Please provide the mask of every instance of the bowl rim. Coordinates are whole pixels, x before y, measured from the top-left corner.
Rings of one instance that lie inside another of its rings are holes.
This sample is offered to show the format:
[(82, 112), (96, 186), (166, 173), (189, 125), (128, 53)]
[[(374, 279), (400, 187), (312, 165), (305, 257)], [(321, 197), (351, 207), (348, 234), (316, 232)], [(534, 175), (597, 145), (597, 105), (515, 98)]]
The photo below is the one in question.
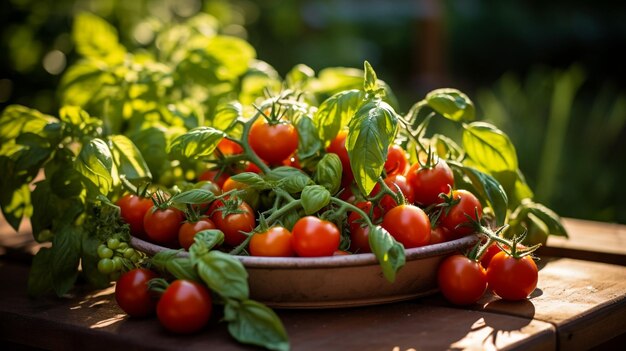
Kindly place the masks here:
[[(248, 256), (235, 255), (246, 267), (253, 268), (282, 269), (310, 269), (377, 265), (378, 261), (373, 253), (358, 253), (358, 254), (318, 257), (270, 257)], [(472, 234), (455, 240), (413, 248), (405, 249), (405, 260), (409, 261), (447, 254), (465, 249), (476, 244), (480, 239), (478, 234)], [(151, 256), (168, 248), (131, 236), (131, 246)], [(178, 255), (186, 258), (189, 254), (187, 251), (181, 250)]]

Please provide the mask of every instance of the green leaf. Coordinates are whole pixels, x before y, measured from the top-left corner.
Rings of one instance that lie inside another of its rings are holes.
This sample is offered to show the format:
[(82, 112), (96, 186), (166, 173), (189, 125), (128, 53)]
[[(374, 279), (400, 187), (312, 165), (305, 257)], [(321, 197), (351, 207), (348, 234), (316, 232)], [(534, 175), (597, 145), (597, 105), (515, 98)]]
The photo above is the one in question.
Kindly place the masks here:
[(84, 110), (77, 106), (63, 106), (60, 110), (59, 115), (60, 119), (64, 122), (75, 126), (79, 126), (85, 124), (89, 122), (91, 118), (89, 114)]
[(225, 133), (217, 129), (210, 127), (198, 127), (190, 131), (175, 138), (170, 145), (168, 152), (176, 157), (195, 159), (212, 155), (218, 144), (226, 135)]
[(307, 116), (302, 116), (297, 120), (296, 124), (298, 135), (298, 144), (297, 153), (299, 160), (303, 160), (315, 155), (322, 150), (323, 146), (322, 142), (318, 136), (318, 132), (311, 118)]
[(169, 167), (170, 162), (166, 151), (168, 144), (168, 139), (167, 130), (162, 127), (149, 127), (132, 134), (130, 137), (133, 142), (137, 147), (144, 159), (154, 180), (158, 180)]
[[(20, 180), (13, 178), (10, 174), (6, 174), (0, 178), (0, 208), (6, 220), (17, 233), (18, 230), (23, 217), (30, 217), (33, 210), (31, 202), (31, 192), (28, 184), (20, 184)], [(6, 170), (7, 163), (12, 161), (2, 155), (0, 158), (0, 169)]]
[[(479, 171), (471, 167), (466, 167), (458, 163), (449, 161), (448, 164), (457, 172), (461, 173), (464, 177), (460, 179), (454, 179), (465, 183), (469, 183), (472, 191), (480, 199), (483, 204), (487, 204), (494, 212), (496, 219), (496, 224), (500, 226), (504, 225), (506, 219), (508, 206), (508, 197), (503, 187), (495, 178), (488, 174)], [(457, 182), (457, 187), (463, 188), (463, 186)]]
[(235, 79), (246, 72), (251, 62), (256, 56), (256, 52), (250, 44), (244, 40), (236, 37), (228, 36), (222, 36), (218, 35), (210, 39), (207, 46), (206, 51), (209, 57), (219, 64), (215, 71), (216, 76), (221, 80), (228, 80)]
[(93, 100), (97, 100), (100, 93), (105, 85), (110, 84), (115, 84), (115, 77), (109, 72), (103, 69), (102, 65), (98, 62), (90, 60), (81, 60), (67, 68), (61, 79), (58, 89), (60, 93), (62, 105), (71, 105), (85, 107)]
[(513, 144), (506, 134), (492, 125), (484, 122), (475, 122), (464, 126), (463, 139), (463, 146), (467, 154), (471, 159), (475, 163), (489, 172), (514, 171), (518, 170), (518, 162), (515, 148)]
[(244, 172), (231, 176), (232, 180), (242, 183), (253, 189), (260, 190), (272, 189), (272, 184), (266, 181), (258, 174), (251, 172)]
[(113, 64), (121, 63), (124, 59), (127, 50), (123, 46), (119, 44), (117, 31), (114, 27), (101, 18), (92, 14), (83, 12), (78, 14), (75, 18), (72, 32), (72, 36), (79, 54), (88, 58), (101, 60)]
[(318, 163), (315, 169), (314, 178), (316, 183), (326, 188), (331, 194), (335, 194), (340, 189), (343, 170), (340, 158), (335, 153), (326, 153)]
[(247, 279), (248, 275), (242, 263), (233, 256), (219, 251), (210, 251), (197, 258), (197, 271), (201, 278), (207, 285), (210, 289), (226, 299), (230, 298), (234, 299), (243, 300), (247, 299), (249, 295), (249, 291)]
[(78, 267), (81, 255), (81, 244), (83, 232), (81, 228), (69, 225), (56, 232), (52, 241), (51, 254), (52, 261), (50, 266), (52, 278), (53, 288), (58, 297), (67, 293), (74, 285), (78, 275)]
[(292, 194), (298, 193), (302, 191), (304, 187), (312, 183), (311, 178), (301, 170), (290, 166), (281, 166), (273, 169), (267, 174), (265, 175), (265, 179), (271, 182), (277, 182), (277, 186)]
[(224, 241), (224, 235), (221, 230), (213, 229), (209, 229), (207, 230), (203, 230), (197, 233), (194, 237), (194, 241), (197, 246), (201, 246), (207, 251), (222, 244)]
[(0, 145), (11, 142), (19, 136), (26, 133), (30, 133), (43, 136), (47, 125), (58, 123), (57, 119), (51, 116), (43, 114), (36, 110), (19, 105), (10, 105), (4, 109), (4, 110), (0, 116)]
[(309, 215), (313, 214), (320, 210), (329, 204), (331, 197), (331, 193), (327, 189), (320, 185), (311, 185), (306, 187), (302, 190), (301, 199), (303, 208), (306, 214)]
[(287, 74), (285, 80), (287, 87), (294, 89), (300, 89), (306, 86), (306, 85), (311, 79), (315, 77), (315, 71), (310, 67), (306, 65), (302, 64), (298, 64), (291, 69)]
[(319, 134), (319, 137), (326, 145), (335, 138), (341, 129), (346, 126), (353, 117), (363, 102), (364, 92), (355, 89), (341, 92), (334, 95), (327, 99), (320, 105), (313, 118), (314, 124)]
[(377, 78), (376, 74), (374, 70), (368, 61), (364, 61), (364, 83), (363, 90), (368, 94), (376, 94), (378, 89), (377, 82)]
[(243, 117), (243, 106), (238, 102), (231, 102), (229, 103), (220, 105), (213, 118), (210, 122), (210, 126), (211, 126), (219, 130), (228, 130), (231, 125), (239, 118)]
[(268, 307), (252, 300), (245, 300), (238, 302), (227, 302), (225, 309), (225, 318), (229, 322), (228, 327), (229, 333), (238, 341), (242, 343), (261, 346), (271, 350), (286, 351), (290, 349), (287, 333), (278, 316)]
[(125, 176), (127, 180), (136, 181), (147, 181), (151, 180), (152, 176), (148, 167), (140, 151), (130, 139), (123, 135), (114, 135), (109, 137), (112, 147), (111, 149), (114, 161), (120, 175)]
[(353, 119), (349, 122), (349, 130), (346, 141), (346, 146), (350, 160), (350, 164), (357, 184), (362, 194), (369, 194), (376, 184), (377, 179), (381, 176), (387, 156), (388, 147), (393, 141), (396, 133), (398, 117), (392, 107), (383, 101), (379, 100), (375, 100), (367, 103), (360, 108)]
[(541, 220), (542, 222), (546, 224), (551, 235), (562, 236), (568, 237), (567, 231), (562, 224), (559, 216), (553, 211), (545, 206), (541, 204), (530, 201), (526, 201), (522, 203), (524, 211), (531, 213)]
[(166, 262), (165, 269), (177, 279), (182, 279), (194, 281), (200, 281), (200, 278), (196, 272), (191, 260), (187, 257), (174, 257)]
[(472, 121), (475, 117), (475, 110), (473, 102), (463, 93), (455, 89), (447, 88), (442, 89), (438, 89), (428, 93), (425, 99), (429, 105), (436, 111), (448, 119), (455, 121)]
[(396, 273), (405, 263), (405, 255), (403, 245), (395, 241), (395, 239), (383, 228), (379, 226), (375, 226), (370, 229), (369, 238), (369, 244), (372, 251), (375, 255), (380, 265), (385, 278), (392, 283), (395, 281)]
[(113, 189), (114, 183), (113, 174), (114, 166), (111, 151), (103, 140), (98, 138), (94, 138), (84, 145), (81, 151), (75, 161), (74, 167), (79, 172), (91, 183), (100, 194), (107, 195)]
[(52, 251), (50, 248), (42, 247), (37, 253), (33, 259), (30, 270), (27, 287), (28, 295), (32, 297), (38, 297), (44, 295), (53, 290), (52, 276), (50, 273), (50, 269), (52, 262)]
[(180, 193), (173, 196), (170, 200), (172, 203), (185, 205), (190, 204), (194, 205), (205, 204), (212, 202), (216, 197), (214, 193), (206, 189), (200, 189), (191, 189)]

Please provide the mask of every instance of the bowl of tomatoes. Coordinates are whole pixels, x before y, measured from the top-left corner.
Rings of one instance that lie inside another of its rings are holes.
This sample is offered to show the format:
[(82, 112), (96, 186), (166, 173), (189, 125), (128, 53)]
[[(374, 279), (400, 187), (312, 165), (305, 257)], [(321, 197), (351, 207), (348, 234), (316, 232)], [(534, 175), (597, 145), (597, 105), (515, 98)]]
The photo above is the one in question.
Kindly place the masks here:
[[(397, 272), (395, 281), (391, 283), (384, 276), (381, 268), (374, 254), (367, 253), (321, 257), (272, 257), (236, 256), (246, 268), (251, 297), (273, 308), (334, 308), (373, 305), (408, 300), (437, 293), (436, 271), (441, 261), (448, 256), (456, 252), (468, 249), (477, 243), (480, 238), (476, 235), (470, 235), (454, 240), (405, 250), (406, 264)], [(153, 255), (167, 248), (133, 237), (130, 244), (149, 255)], [(179, 255), (186, 256), (189, 252), (181, 251)]]

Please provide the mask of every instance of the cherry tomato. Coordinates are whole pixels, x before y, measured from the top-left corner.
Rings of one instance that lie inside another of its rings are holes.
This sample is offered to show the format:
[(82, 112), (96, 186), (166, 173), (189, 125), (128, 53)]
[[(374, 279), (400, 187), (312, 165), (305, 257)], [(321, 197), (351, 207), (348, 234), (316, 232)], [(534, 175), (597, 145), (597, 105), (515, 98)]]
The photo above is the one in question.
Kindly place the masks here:
[(263, 160), (274, 165), (279, 164), (293, 153), (298, 148), (298, 133), (295, 127), (291, 124), (284, 122), (272, 125), (265, 121), (257, 120), (250, 129), (248, 139), (251, 149)]
[(434, 227), (436, 228), (431, 228), (431, 231), (430, 244), (436, 244), (441, 243), (447, 241), (449, 236), (448, 231), (446, 228), (439, 226)]
[(190, 246), (194, 243), (194, 238), (197, 233), (204, 230), (213, 229), (217, 229), (216, 225), (210, 219), (201, 219), (195, 222), (187, 222), (183, 223), (179, 229), (178, 236), (178, 240), (180, 245), (183, 249), (188, 250)]
[(479, 262), (473, 261), (462, 255), (458, 254), (447, 257), (439, 266), (437, 275), (439, 288), (446, 299), (452, 303), (459, 305), (465, 305), (472, 304), (479, 300), (483, 295), (487, 287), (487, 276), (485, 270)]
[(235, 155), (243, 153), (244, 150), (243, 150), (242, 146), (235, 142), (225, 138), (218, 143), (217, 148), (222, 154), (226, 156)]
[[(482, 256), (481, 259), (481, 265), (486, 269), (487, 269), (493, 257), (498, 253), (502, 251), (498, 245), (494, 242), (487, 248), (485, 252)], [(526, 246), (518, 243), (517, 246), (518, 249), (524, 249), (527, 247)], [(504, 245), (505, 248), (508, 249), (508, 245)]]
[[(440, 218), (440, 224), (450, 231), (451, 239), (456, 239), (472, 233), (474, 230), (470, 220), (466, 217), (469, 216), (475, 220), (479, 220), (482, 216), (482, 207), (477, 197), (467, 190), (460, 189), (458, 190), (453, 190), (452, 195), (454, 200), (460, 200), (457, 204), (453, 205), (450, 209), (444, 209), (444, 210)], [(478, 213), (478, 219), (476, 216), (476, 209)]]
[(155, 311), (157, 300), (150, 292), (148, 286), (148, 282), (152, 279), (157, 278), (157, 274), (147, 269), (133, 269), (121, 275), (116, 284), (115, 289), (115, 298), (118, 305), (124, 312), (133, 317), (144, 317), (153, 314)]
[(142, 239), (146, 239), (146, 235), (144, 229), (143, 221), (145, 214), (153, 205), (153, 203), (151, 199), (128, 194), (120, 198), (116, 203), (120, 208), (121, 216), (125, 222), (129, 224), (131, 234)]
[(250, 172), (258, 174), (262, 173), (261, 169), (255, 164), (251, 162), (246, 162), (245, 165), (244, 172)]
[[(382, 217), (382, 212), (380, 208), (375, 206), (372, 211), (372, 203), (369, 201), (362, 201), (355, 204), (356, 208), (357, 207), (367, 214), (371, 211), (373, 216), (370, 219), (374, 222)], [(361, 220), (362, 219), (361, 215), (357, 212), (353, 210), (348, 216), (347, 220), (350, 228), (354, 226), (360, 227), (363, 224)]]
[(350, 252), (349, 252), (342, 250), (336, 250), (333, 254), (333, 256), (339, 256), (350, 255)]
[(298, 256), (307, 257), (332, 256), (335, 251), (339, 248), (340, 240), (340, 231), (333, 223), (313, 216), (307, 216), (298, 220), (295, 224), (292, 230), (293, 236), (293, 243), (294, 249)]
[(288, 166), (300, 169), (302, 168), (299, 161), (298, 157), (296, 153), (294, 153), (294, 154), (285, 159), (282, 163), (284, 166)]
[(430, 220), (424, 211), (418, 207), (411, 205), (401, 205), (393, 208), (384, 215), (382, 225), (396, 240), (403, 244), (405, 248), (410, 248), (422, 246), (429, 244), (430, 240)]
[(255, 225), (255, 217), (254, 212), (250, 206), (245, 202), (242, 201), (237, 210), (239, 213), (232, 213), (224, 216), (222, 210), (218, 209), (224, 206), (223, 202), (219, 200), (213, 202), (208, 211), (214, 224), (225, 234), (224, 242), (230, 246), (238, 246), (248, 237), (240, 232), (251, 232)]
[(407, 180), (413, 188), (415, 196), (415, 202), (420, 205), (425, 206), (440, 202), (439, 193), (448, 193), (451, 187), (454, 187), (454, 176), (452, 171), (444, 160), (439, 159), (436, 165), (431, 168), (427, 168), (421, 167), (419, 163), (413, 164), (406, 173)]
[(192, 187), (195, 189), (202, 189), (207, 190), (211, 192), (215, 195), (218, 196), (222, 194), (222, 189), (215, 183), (209, 180), (201, 180), (203, 181), (199, 181)]
[(369, 226), (360, 226), (356, 225), (350, 227), (350, 240), (351, 238), (350, 247), (350, 251), (357, 253), (368, 253), (372, 251), (369, 244)]
[[(394, 174), (384, 179), (385, 184), (393, 191), (397, 193), (396, 185), (400, 190), (405, 198), (407, 204), (412, 204), (414, 201), (414, 192), (413, 188), (404, 176), (400, 174)], [(380, 207), (382, 207), (384, 213), (388, 212), (391, 209), (399, 205), (397, 202), (391, 195), (385, 195), (380, 201)], [(377, 184), (372, 191), (371, 196), (374, 196), (380, 192), (381, 185)]]
[(147, 211), (144, 217), (144, 228), (147, 235), (148, 239), (155, 243), (171, 246), (176, 246), (178, 242), (178, 232), (184, 218), (183, 214), (180, 210), (173, 208), (160, 209), (153, 206), (150, 210)]
[(212, 300), (209, 292), (207, 288), (199, 283), (187, 280), (176, 280), (170, 284), (161, 297), (157, 305), (157, 316), (161, 324), (168, 330), (173, 332), (182, 334), (193, 333), (203, 328), (208, 322), (210, 318), (212, 310)]
[(211, 181), (221, 188), (223, 187), (224, 183), (229, 177), (229, 176), (225, 171), (218, 175), (219, 171), (220, 170), (207, 170), (203, 172), (202, 172), (198, 178), (199, 181)]
[(354, 179), (353, 173), (350, 165), (350, 161), (348, 153), (345, 144), (346, 143), (347, 131), (340, 131), (336, 137), (334, 138), (326, 149), (327, 152), (337, 154), (339, 157), (343, 168), (342, 173), (342, 185), (345, 187), (353, 181)]
[(278, 226), (269, 228), (266, 232), (254, 234), (250, 241), (249, 245), (250, 255), (255, 256), (284, 257), (290, 257), (295, 255), (292, 244), (292, 234), (286, 228)]
[(398, 145), (391, 145), (388, 149), (387, 160), (385, 161), (384, 168), (388, 177), (395, 174), (404, 174), (406, 170), (408, 164), (407, 155), (405, 151)]
[(529, 256), (525, 256), (521, 258), (516, 258), (505, 252), (498, 252), (491, 260), (487, 269), (487, 279), (490, 289), (504, 300), (521, 300), (525, 299), (535, 290), (538, 279), (538, 269), (533, 259)]

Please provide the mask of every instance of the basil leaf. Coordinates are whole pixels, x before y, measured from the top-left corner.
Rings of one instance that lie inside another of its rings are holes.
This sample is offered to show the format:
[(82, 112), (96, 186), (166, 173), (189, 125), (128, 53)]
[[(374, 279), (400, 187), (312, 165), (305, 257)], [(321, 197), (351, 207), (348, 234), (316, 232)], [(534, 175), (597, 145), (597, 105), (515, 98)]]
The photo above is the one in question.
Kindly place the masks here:
[(38, 135), (43, 136), (47, 125), (58, 123), (57, 119), (51, 116), (43, 114), (36, 110), (19, 105), (10, 105), (4, 109), (4, 110), (0, 116), (0, 145), (4, 146), (7, 143), (12, 142), (22, 134), (31, 133)]
[(120, 174), (125, 176), (127, 180), (136, 181), (146, 181), (151, 180), (152, 176), (148, 167), (141, 153), (131, 140), (123, 135), (115, 135), (109, 137), (112, 147), (111, 149), (114, 161)]
[(127, 50), (123, 46), (119, 44), (117, 31), (114, 27), (101, 18), (89, 13), (84, 12), (78, 14), (75, 18), (72, 33), (73, 40), (76, 46), (77, 52), (81, 55), (89, 58), (102, 60), (112, 64), (121, 63), (124, 59)]
[(195, 244), (202, 247), (203, 249), (207, 251), (222, 244), (224, 241), (224, 235), (221, 230), (213, 229), (209, 229), (207, 230), (203, 230), (197, 233), (194, 237)]
[(515, 148), (513, 144), (506, 134), (492, 125), (484, 122), (475, 122), (464, 126), (463, 139), (463, 146), (468, 156), (477, 164), (489, 172), (514, 171), (518, 170), (518, 162)]
[(225, 309), (225, 317), (229, 323), (228, 326), (229, 333), (238, 341), (242, 343), (261, 346), (271, 350), (286, 351), (290, 349), (288, 337), (283, 325), (278, 316), (269, 308), (262, 304), (252, 300), (245, 300), (238, 302), (227, 302)]
[(113, 179), (112, 175), (113, 169), (113, 161), (111, 152), (106, 143), (98, 138), (89, 140), (82, 149), (75, 161), (74, 167), (79, 172), (87, 179), (99, 194), (107, 195), (113, 188)]
[(50, 269), (52, 262), (52, 252), (50, 248), (42, 247), (33, 258), (28, 279), (27, 288), (28, 295), (32, 297), (38, 297), (53, 291), (53, 285), (52, 276), (50, 273)]
[(248, 186), (253, 189), (260, 190), (264, 190), (272, 188), (272, 184), (266, 181), (258, 174), (251, 172), (245, 172), (231, 176), (231, 179), (244, 184)]
[(191, 204), (195, 205), (202, 204), (206, 204), (211, 202), (217, 197), (212, 192), (206, 189), (191, 189), (175, 195), (169, 200), (175, 204), (184, 204), (182, 205)]
[(18, 231), (21, 221), (24, 216), (30, 217), (32, 215), (31, 192), (26, 180), (16, 175), (15, 168), (15, 162), (7, 156), (0, 156), (0, 168), (6, 173), (0, 177), (0, 209), (4, 215), (7, 221), (16, 232)]
[(506, 192), (500, 183), (495, 178), (490, 175), (477, 170), (471, 167), (467, 167), (455, 162), (449, 161), (448, 163), (455, 172), (455, 174), (460, 173), (463, 177), (456, 177), (455, 181), (458, 187), (463, 188), (462, 182), (480, 199), (483, 204), (486, 203), (493, 211), (496, 218), (496, 224), (500, 226), (504, 225), (506, 218), (508, 207), (508, 197)]
[(335, 194), (340, 189), (343, 169), (340, 158), (335, 153), (328, 153), (319, 161), (315, 169), (314, 179), (316, 183), (326, 188), (331, 194)]
[(524, 210), (534, 215), (547, 225), (550, 235), (564, 236), (568, 237), (567, 231), (562, 224), (559, 216), (553, 211), (545, 206), (541, 204), (530, 201), (527, 201), (522, 204)]
[(387, 156), (388, 147), (393, 141), (397, 128), (397, 122), (398, 118), (396, 113), (390, 105), (381, 100), (374, 100), (368, 102), (359, 109), (354, 117), (349, 124), (349, 130), (346, 141), (346, 146), (350, 160), (350, 164), (357, 184), (362, 194), (369, 194), (376, 184), (377, 179), (381, 176)]
[(168, 152), (176, 157), (179, 157), (193, 159), (212, 155), (218, 144), (226, 135), (225, 133), (217, 129), (209, 127), (198, 127), (190, 131), (175, 138), (170, 145)]
[(161, 176), (170, 166), (170, 161), (166, 151), (168, 144), (168, 139), (167, 130), (162, 127), (148, 127), (130, 135), (130, 138), (137, 147), (144, 159), (153, 178), (158, 181)]
[(228, 254), (218, 251), (211, 251), (196, 258), (197, 262), (197, 271), (200, 277), (207, 285), (212, 290), (224, 298), (229, 298), (241, 300), (247, 299), (249, 295), (249, 291), (247, 279), (248, 275), (242, 263), (234, 257)]
[(200, 281), (200, 278), (196, 272), (191, 260), (187, 257), (174, 257), (166, 262), (165, 269), (177, 279), (182, 279), (196, 281)]
[(78, 276), (78, 266), (80, 261), (82, 229), (69, 225), (56, 232), (52, 241), (51, 254), (52, 261), (50, 267), (52, 278), (53, 288), (58, 297), (67, 293), (73, 287)]
[(392, 283), (395, 281), (396, 273), (405, 263), (405, 255), (403, 245), (399, 243), (383, 228), (379, 226), (370, 227), (369, 240), (369, 244), (372, 251), (375, 255), (381, 267), (383, 274), (388, 281)]
[(227, 130), (231, 126), (234, 121), (243, 116), (243, 107), (240, 103), (236, 101), (221, 105), (216, 112), (213, 118), (210, 122), (210, 126), (220, 130)]
[(291, 69), (286, 75), (285, 80), (286, 85), (290, 88), (301, 89), (315, 76), (315, 71), (310, 67), (306, 65), (302, 64), (298, 64)]
[(302, 192), (304, 188), (308, 185), (312, 183), (312, 180), (305, 174), (296, 174), (293, 176), (288, 178), (284, 178), (278, 182), (277, 186), (292, 194), (294, 194)]
[(331, 193), (327, 189), (320, 185), (311, 185), (306, 187), (302, 190), (301, 199), (303, 208), (306, 214), (310, 215), (320, 210), (329, 204), (331, 197)]
[(318, 135), (318, 132), (311, 118), (307, 116), (301, 116), (296, 123), (298, 135), (298, 143), (297, 154), (299, 159), (303, 160), (315, 155), (322, 150), (323, 145)]
[(83, 59), (68, 67), (64, 73), (59, 84), (59, 88), (61, 99), (61, 104), (71, 106), (87, 106), (91, 100), (96, 98), (103, 89), (106, 84), (110, 84), (111, 81), (115, 79), (112, 74), (106, 71), (102, 70), (100, 62), (93, 60), (87, 60)]
[(218, 64), (219, 69), (215, 69), (215, 74), (219, 80), (233, 80), (244, 74), (247, 70), (251, 62), (256, 56), (256, 51), (249, 43), (242, 39), (231, 36), (224, 36), (218, 35), (209, 39), (206, 49), (206, 53), (210, 61)]
[(475, 117), (475, 110), (473, 102), (463, 93), (455, 89), (446, 88), (442, 89), (438, 89), (428, 93), (425, 99), (429, 105), (436, 111), (448, 119), (455, 121), (472, 121)]
[(369, 62), (365, 61), (364, 64), (364, 77), (363, 90), (368, 94), (376, 94), (378, 89), (377, 84), (377, 77), (375, 72)]
[(354, 89), (341, 92), (334, 95), (327, 99), (320, 105), (313, 118), (314, 124), (319, 134), (319, 138), (326, 144), (333, 140), (342, 128), (346, 126), (353, 117), (363, 102), (364, 94), (361, 90)]

